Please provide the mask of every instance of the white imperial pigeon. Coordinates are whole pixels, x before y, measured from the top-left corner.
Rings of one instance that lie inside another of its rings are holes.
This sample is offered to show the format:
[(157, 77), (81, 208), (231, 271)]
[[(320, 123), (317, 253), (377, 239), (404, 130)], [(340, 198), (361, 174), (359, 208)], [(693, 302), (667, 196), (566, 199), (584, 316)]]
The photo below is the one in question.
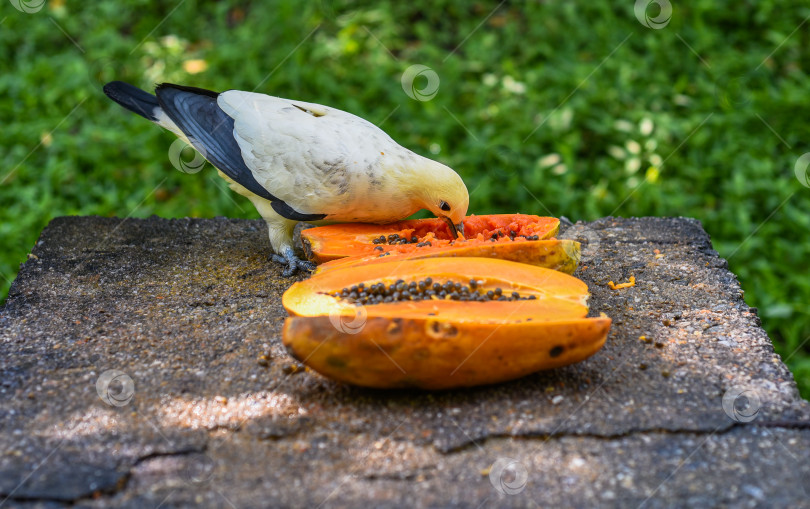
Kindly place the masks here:
[(218, 93), (203, 89), (164, 83), (157, 86), (154, 96), (128, 83), (113, 81), (104, 86), (105, 94), (125, 108), (165, 128), (192, 145), (214, 166), (234, 191), (250, 199), (269, 227), (269, 238), (274, 251), (273, 260), (285, 264), (284, 276), (292, 275), (299, 268), (313, 270), (314, 264), (296, 258), (292, 243), (294, 227), (298, 221), (317, 223), (352, 222), (385, 223), (403, 219), (424, 208), (446, 221), (456, 237), (461, 230), (469, 199), (467, 189), (457, 173), (445, 165), (418, 155), (401, 146), (375, 125), (354, 115), (328, 106), (235, 90)]

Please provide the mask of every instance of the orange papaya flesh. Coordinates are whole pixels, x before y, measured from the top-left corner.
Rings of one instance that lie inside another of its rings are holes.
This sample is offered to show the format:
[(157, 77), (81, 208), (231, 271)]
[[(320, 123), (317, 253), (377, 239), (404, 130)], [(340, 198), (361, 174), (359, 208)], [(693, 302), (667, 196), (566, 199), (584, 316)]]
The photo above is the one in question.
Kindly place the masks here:
[(400, 280), (407, 284), (431, 278), (435, 283), (456, 282), (467, 285), (471, 279), (476, 281), (476, 288), (481, 294), (500, 288), (500, 293), (507, 296), (514, 292), (533, 300), (475, 302), (433, 298), (418, 301), (407, 300), (363, 306), (368, 314), (393, 317), (425, 316), (429, 313), (445, 318), (464, 321), (507, 323), (517, 319), (549, 320), (558, 316), (583, 317), (587, 314), (588, 289), (585, 283), (576, 278), (554, 270), (504, 260), (480, 258), (427, 258), (402, 262), (390, 262), (356, 266), (324, 272), (294, 284), (283, 294), (282, 304), (292, 316), (316, 316), (324, 314), (353, 314), (352, 306), (347, 306), (345, 300), (332, 295), (337, 292), (362, 283), (367, 288), (380, 283), (389, 286)]
[[(443, 249), (452, 246), (486, 244), (501, 245), (542, 240), (554, 237), (559, 229), (559, 222), (557, 218), (520, 214), (502, 214), (498, 215), (469, 216), (463, 220), (465, 236), (454, 240), (447, 224), (439, 218), (408, 220), (382, 225), (359, 223), (344, 223), (305, 229), (301, 234), (304, 251), (310, 260), (320, 263), (349, 256), (365, 256), (387, 254), (394, 255)], [(397, 243), (391, 244), (390, 236), (395, 236)], [(386, 240), (382, 243), (375, 243), (381, 236)], [(399, 243), (404, 238), (408, 243)]]
[(357, 265), (392, 262), (433, 257), (476, 257), (500, 259), (534, 265), (572, 274), (577, 268), (580, 258), (580, 243), (575, 241), (566, 239), (549, 239), (536, 241), (500, 242), (494, 243), (490, 242), (462, 243), (437, 249), (423, 250), (419, 249), (404, 253), (345, 257), (326, 262), (317, 267), (316, 274), (329, 270)]
[[(336, 380), (356, 385), (381, 388), (416, 387), (427, 389), (443, 389), (495, 383), (513, 379), (539, 370), (553, 368), (580, 361), (594, 354), (604, 344), (610, 325), (610, 318), (586, 318), (588, 290), (582, 281), (554, 270), (509, 261), (480, 258), (428, 258), (397, 263), (380, 263), (328, 271), (293, 285), (283, 296), (283, 303), (290, 315), (283, 328), (283, 342), (292, 355), (319, 373)], [(335, 295), (362, 282), (367, 289), (382, 283), (389, 287), (397, 282), (425, 281), (426, 276), (439, 283), (476, 281), (476, 290), (485, 291), (499, 287), (503, 295), (518, 292), (519, 300), (458, 301), (446, 297), (356, 305)]]

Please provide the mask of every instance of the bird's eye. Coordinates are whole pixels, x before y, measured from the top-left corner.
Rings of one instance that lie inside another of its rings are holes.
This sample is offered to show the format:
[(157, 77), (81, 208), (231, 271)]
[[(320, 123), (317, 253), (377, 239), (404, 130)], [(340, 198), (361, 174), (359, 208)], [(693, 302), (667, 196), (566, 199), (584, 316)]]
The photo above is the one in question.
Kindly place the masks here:
[(446, 202), (441, 200), (439, 206), (441, 210), (446, 211), (450, 211), (451, 209), (450, 205)]

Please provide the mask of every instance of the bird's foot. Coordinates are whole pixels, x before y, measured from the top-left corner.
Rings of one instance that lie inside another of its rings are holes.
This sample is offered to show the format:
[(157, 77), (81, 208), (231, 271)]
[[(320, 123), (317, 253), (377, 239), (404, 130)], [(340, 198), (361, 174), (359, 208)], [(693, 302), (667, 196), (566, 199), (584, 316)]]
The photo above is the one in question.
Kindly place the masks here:
[(285, 266), (282, 272), (282, 277), (289, 277), (296, 273), (299, 269), (311, 272), (316, 269), (316, 264), (314, 262), (302, 260), (296, 256), (291, 248), (287, 248), (283, 250), (283, 255), (275, 254), (271, 255), (271, 260)]

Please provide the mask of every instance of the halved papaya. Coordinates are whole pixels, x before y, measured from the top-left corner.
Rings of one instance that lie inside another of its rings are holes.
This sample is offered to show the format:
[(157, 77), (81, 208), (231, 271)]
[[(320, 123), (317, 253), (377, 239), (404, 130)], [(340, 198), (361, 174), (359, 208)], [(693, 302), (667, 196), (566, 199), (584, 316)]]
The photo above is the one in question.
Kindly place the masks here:
[(350, 384), (381, 388), (411, 387), (442, 389), (495, 383), (514, 379), (539, 370), (557, 367), (580, 361), (595, 353), (605, 342), (611, 321), (606, 317), (586, 318), (588, 289), (582, 281), (557, 271), (510, 261), (481, 258), (427, 258), (400, 262), (386, 262), (327, 271), (293, 285), (283, 296), (283, 305), (290, 315), (283, 328), (283, 342), (293, 356), (323, 375)]
[[(553, 238), (559, 229), (558, 218), (519, 214), (502, 214), (497, 215), (469, 216), (463, 220), (464, 236), (454, 240), (448, 225), (439, 218), (400, 221), (383, 225), (356, 223), (337, 224), (306, 229), (301, 234), (304, 251), (310, 260), (320, 263), (351, 256), (390, 256), (420, 253), (435, 253), (445, 248), (476, 247), (487, 246), (479, 252), (497, 253), (510, 251), (505, 246)], [(472, 253), (458, 256), (482, 256)]]

